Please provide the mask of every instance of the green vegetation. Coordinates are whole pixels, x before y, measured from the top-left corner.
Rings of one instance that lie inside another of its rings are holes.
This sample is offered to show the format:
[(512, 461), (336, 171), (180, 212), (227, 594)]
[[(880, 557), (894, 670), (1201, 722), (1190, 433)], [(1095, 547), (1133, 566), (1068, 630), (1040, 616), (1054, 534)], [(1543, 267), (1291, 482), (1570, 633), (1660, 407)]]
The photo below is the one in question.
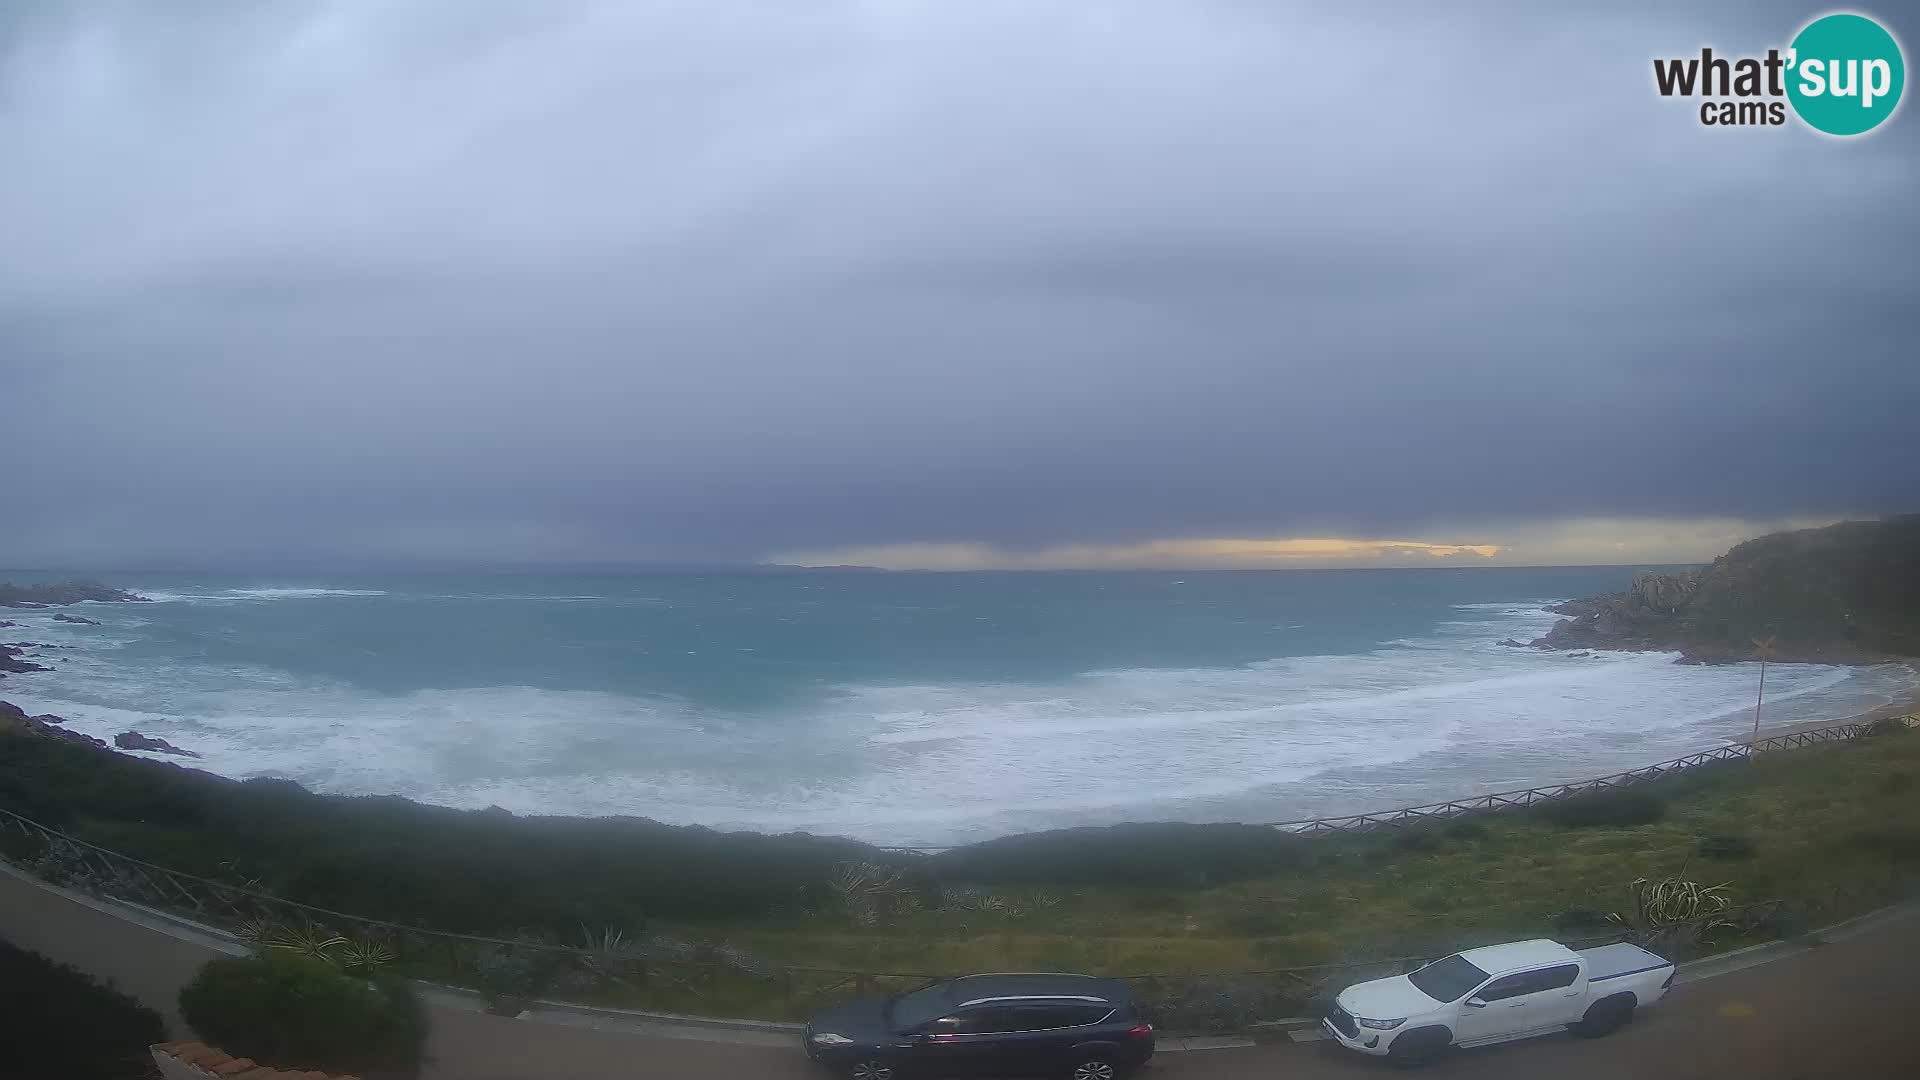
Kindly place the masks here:
[[(419, 806), (403, 800), (321, 797), (283, 782), (232, 783), (178, 768), (43, 739), (0, 736), (0, 804), (113, 850), (320, 906), (430, 928), (523, 939), (550, 951), (391, 941), (395, 970), (482, 989), (505, 1005), (543, 994), (632, 1006), (746, 1015), (794, 1015), (827, 996), (905, 984), (906, 979), (853, 981), (801, 969), (932, 975), (969, 970), (1055, 969), (1163, 976), (1161, 1000), (1186, 999), (1200, 1022), (1274, 1006), (1272, 984), (1249, 975), (1230, 1008), (1181, 980), (1185, 972), (1248, 972), (1433, 952), (1539, 933), (1575, 937), (1619, 932), (1622, 923), (1664, 933), (1636, 882), (1681, 877), (1727, 903), (1724, 924), (1704, 929), (1712, 941), (1671, 939), (1668, 948), (1726, 946), (1868, 909), (1910, 889), (1920, 871), (1920, 734), (1896, 727), (1871, 738), (1694, 769), (1621, 791), (1515, 812), (1379, 834), (1300, 837), (1248, 826), (1138, 825), (1015, 836), (933, 857), (897, 856), (842, 839), (725, 834), (642, 821), (529, 818)], [(0, 845), (57, 880), (61, 867), (15, 834)]]
[(211, 960), (180, 993), (181, 1013), (198, 1037), (229, 1054), (277, 1067), (341, 1073), (410, 1076), (418, 1074), (428, 1026), (424, 1010), (406, 983), (390, 977), (361, 978), (349, 975), (325, 959), (292, 951), (270, 950), (257, 956)]
[(1783, 652), (1838, 646), (1879, 654), (1920, 655), (1920, 561), (1912, 557), (1920, 548), (1920, 513), (1767, 535), (1736, 545), (1701, 573), (1698, 590), (1680, 614), (1690, 637), (1701, 644), (1720, 643), (1750, 656), (1750, 640), (1778, 634)]
[(66, 1080), (118, 1080), (145, 1075), (152, 1064), (147, 1047), (166, 1038), (160, 1017), (128, 996), (96, 982), (79, 971), (0, 941), (0, 987), (6, 988), (0, 1010), (0, 1053), (4, 1053), (11, 1074), (26, 1077), (60, 1077)]

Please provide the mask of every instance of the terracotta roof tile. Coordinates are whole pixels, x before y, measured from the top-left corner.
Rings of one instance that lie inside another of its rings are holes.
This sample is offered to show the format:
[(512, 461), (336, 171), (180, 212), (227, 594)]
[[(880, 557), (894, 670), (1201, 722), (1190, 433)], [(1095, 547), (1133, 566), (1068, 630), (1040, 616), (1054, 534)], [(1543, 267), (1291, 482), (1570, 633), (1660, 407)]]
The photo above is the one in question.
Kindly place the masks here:
[(224, 1052), (197, 1042), (157, 1043), (150, 1048), (153, 1052), (166, 1054), (185, 1064), (204, 1070), (220, 1080), (358, 1080), (357, 1077), (344, 1075), (335, 1077), (320, 1071), (280, 1070), (261, 1065), (248, 1058), (234, 1058)]

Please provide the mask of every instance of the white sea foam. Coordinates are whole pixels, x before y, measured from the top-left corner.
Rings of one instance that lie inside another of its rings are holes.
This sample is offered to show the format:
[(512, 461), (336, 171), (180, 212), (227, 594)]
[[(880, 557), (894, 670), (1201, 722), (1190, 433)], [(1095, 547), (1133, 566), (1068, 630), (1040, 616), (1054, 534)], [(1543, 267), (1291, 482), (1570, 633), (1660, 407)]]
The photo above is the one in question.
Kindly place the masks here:
[[(948, 843), (1022, 829), (1155, 818), (1270, 821), (1383, 808), (1602, 774), (1745, 737), (1752, 722), (1752, 666), (1684, 667), (1665, 654), (1598, 653), (1586, 658), (1494, 645), (1545, 631), (1555, 616), (1521, 604), (1464, 605), (1433, 633), (1361, 654), (1289, 657), (1236, 668), (1102, 670), (1048, 683), (842, 686), (826, 701), (774, 717), (703, 710), (676, 699), (510, 686), (422, 690), (383, 695), (261, 668), (194, 669), (99, 648), (97, 637), (61, 632), (87, 648), (60, 654), (60, 670), (8, 683), (7, 696), (32, 712), (57, 712), (102, 739), (132, 728), (203, 753), (200, 766), (231, 775), (285, 775), (325, 791), (402, 794), (434, 802), (550, 813), (629, 814), (722, 827), (842, 833), (892, 843)], [(1902, 665), (1858, 669), (1781, 663), (1768, 669), (1767, 727), (1851, 714), (1889, 701), (1914, 683), (1915, 671)]]
[(139, 594), (154, 602), (208, 602), (261, 601), (339, 597), (375, 597), (387, 595), (384, 591), (283, 586), (269, 587), (222, 589), (203, 592), (189, 592), (138, 590)]

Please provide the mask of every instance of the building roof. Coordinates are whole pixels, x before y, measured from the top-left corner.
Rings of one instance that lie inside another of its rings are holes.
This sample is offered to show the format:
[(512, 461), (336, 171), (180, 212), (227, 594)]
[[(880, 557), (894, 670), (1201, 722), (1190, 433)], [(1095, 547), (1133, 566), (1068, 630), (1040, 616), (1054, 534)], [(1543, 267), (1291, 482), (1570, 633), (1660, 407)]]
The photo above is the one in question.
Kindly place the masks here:
[(1461, 955), (1481, 970), (1494, 974), (1521, 969), (1577, 961), (1577, 954), (1559, 943), (1548, 939), (1532, 939), (1463, 951)]

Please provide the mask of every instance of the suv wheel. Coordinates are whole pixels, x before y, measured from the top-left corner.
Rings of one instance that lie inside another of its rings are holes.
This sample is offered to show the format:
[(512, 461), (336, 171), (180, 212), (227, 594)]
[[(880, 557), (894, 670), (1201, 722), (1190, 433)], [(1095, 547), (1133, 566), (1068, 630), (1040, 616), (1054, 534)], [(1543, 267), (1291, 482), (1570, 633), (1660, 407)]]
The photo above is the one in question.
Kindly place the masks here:
[(1067, 1074), (1070, 1080), (1115, 1080), (1120, 1075), (1120, 1071), (1110, 1059), (1099, 1056), (1089, 1056), (1078, 1061)]
[(891, 1064), (879, 1059), (862, 1059), (852, 1064), (848, 1072), (849, 1080), (895, 1080), (896, 1073)]

